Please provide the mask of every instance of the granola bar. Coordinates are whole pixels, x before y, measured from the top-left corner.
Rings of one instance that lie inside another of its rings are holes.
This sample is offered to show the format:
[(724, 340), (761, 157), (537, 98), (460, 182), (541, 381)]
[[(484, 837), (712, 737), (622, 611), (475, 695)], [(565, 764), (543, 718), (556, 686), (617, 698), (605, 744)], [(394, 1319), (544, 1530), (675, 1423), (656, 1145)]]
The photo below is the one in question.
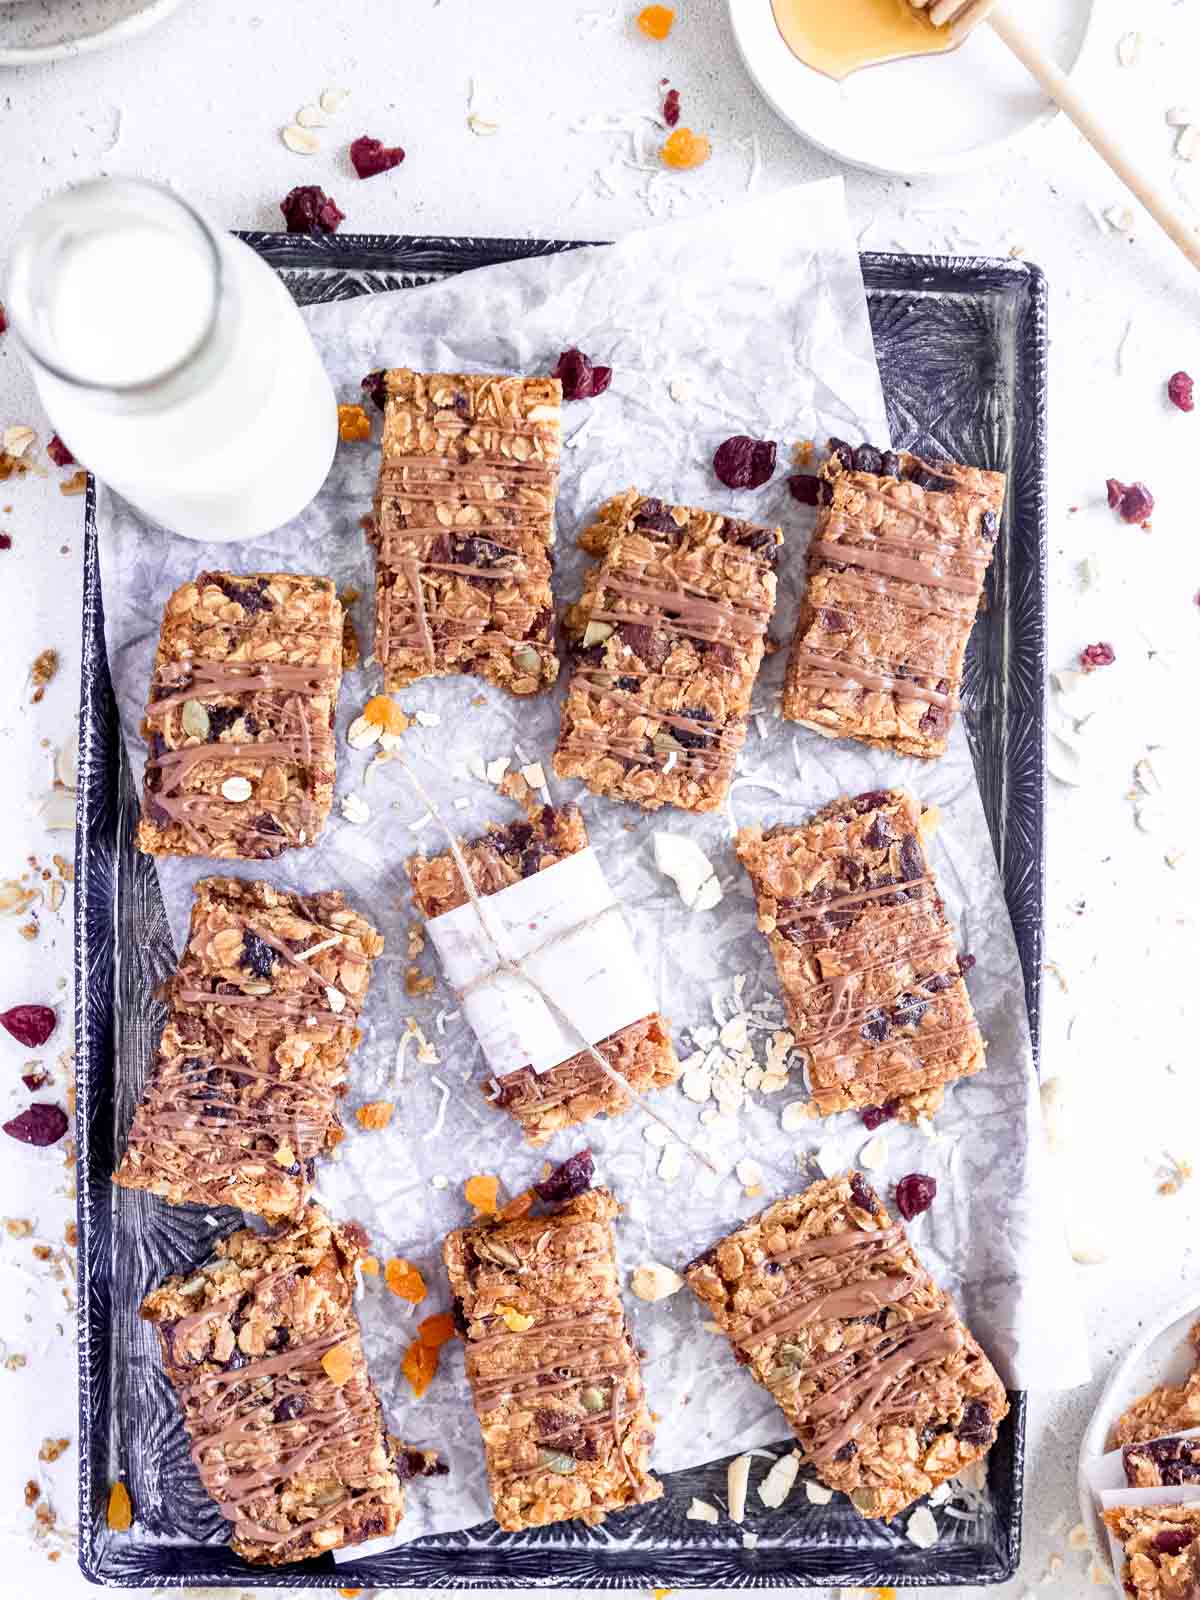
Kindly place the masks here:
[(1136, 1600), (1191, 1600), (1200, 1590), (1200, 1504), (1189, 1503), (1146, 1507), (1116, 1507), (1103, 1511), (1103, 1521), (1123, 1546), (1127, 1559), (1121, 1575), (1124, 1590)]
[(1140, 1488), (1200, 1484), (1200, 1437), (1168, 1436), (1125, 1446), (1123, 1453), (1123, 1464), (1128, 1486)]
[(150, 854), (266, 859), (317, 840), (332, 805), (335, 771), (333, 720), (341, 678), (343, 615), (331, 579), (282, 573), (245, 574), (204, 572), (175, 591), (165, 608), (143, 730), (149, 747), (137, 847)]
[(1189, 1340), (1195, 1352), (1196, 1366), (1183, 1384), (1162, 1385), (1135, 1400), (1117, 1420), (1110, 1433), (1110, 1448), (1115, 1448), (1200, 1426), (1200, 1320), (1189, 1331)]
[(822, 1117), (849, 1108), (881, 1108), (907, 1122), (933, 1114), (942, 1104), (946, 1084), (984, 1069), (984, 1045), (963, 978), (958, 951), (924, 849), (918, 805), (909, 793), (896, 789), (840, 798), (800, 827), (744, 828), (736, 837), (737, 854), (754, 882), (760, 930), (767, 935), (797, 1046), (806, 1054), (811, 1092)]
[(621, 1301), (612, 1222), (621, 1209), (609, 1191), (593, 1188), (571, 1199), (553, 1215), (508, 1221), (484, 1221), (449, 1234), (443, 1249), (454, 1299), (455, 1321), (466, 1346), (466, 1369), (480, 1423), (495, 1517), (501, 1528), (514, 1531), (576, 1518), (595, 1526), (609, 1511), (658, 1499), (663, 1486), (649, 1474), (649, 1452), (655, 1434)]
[(1008, 1406), (1003, 1384), (948, 1297), (922, 1268), (905, 1235), (858, 1173), (851, 1172), (775, 1203), (720, 1240), (685, 1269), (686, 1281), (729, 1340), (737, 1359), (779, 1404), (815, 1472), (828, 1487), (845, 1492), (863, 1516), (890, 1519), (947, 1479), (988, 1453)]
[(148, 1190), (175, 1204), (229, 1205), (270, 1217), (302, 1215), (313, 1182), (316, 1157), (335, 1147), (343, 1135), (336, 1107), (345, 1090), (348, 1056), (362, 1038), (356, 1022), (383, 938), (334, 891), (304, 896), (251, 880), (211, 878), (197, 882), (188, 942), (167, 990), (168, 1014), (156, 1063), (131, 1127), (127, 1148), (114, 1180), (125, 1187)]
[(377, 561), (375, 655), (390, 690), (427, 676), (475, 674), (518, 696), (547, 689), (558, 675), (551, 582), (554, 512), (561, 441), (561, 383), (555, 378), (475, 374), (421, 374), (402, 367), (380, 375), (385, 417), (379, 485), (368, 533)]
[(929, 465), (907, 452), (887, 452), (830, 441), (832, 455), (821, 476), (823, 502), (808, 553), (808, 584), (791, 650), (782, 704), (783, 715), (818, 732), (925, 758), (939, 757), (946, 749), (951, 720), (959, 704), (965, 652), (997, 536), (1005, 488), (1005, 475), (943, 461)]
[(745, 735), (751, 697), (776, 596), (775, 560), (782, 537), (779, 530), (676, 505), (630, 490), (607, 501), (578, 543), (602, 561), (586, 578), (581, 600), (567, 611), (563, 625), (575, 651), (575, 665), (564, 706), (554, 764), (557, 776), (581, 778), (594, 793), (656, 809), (667, 803), (691, 811), (711, 811), (723, 805)]
[[(531, 1065), (487, 1079), (483, 1090), (488, 1099), (520, 1122), (528, 1144), (539, 1147), (563, 1128), (583, 1123), (596, 1116), (617, 1116), (634, 1102), (601, 1069), (588, 1052), (583, 1051), (539, 1074)], [(527, 820), (489, 828), (484, 837), (460, 843), (476, 891), (487, 896), (588, 847), (586, 828), (578, 806), (532, 807)], [(670, 1086), (682, 1070), (664, 1021), (655, 1013), (622, 1028), (594, 1047), (637, 1094)], [(467, 903), (468, 897), (452, 855), (448, 851), (431, 858), (416, 854), (406, 863), (417, 906), (425, 918), (433, 918)]]
[(274, 1565), (307, 1558), (394, 1532), (404, 1515), (404, 1492), (376, 1393), (367, 1370), (354, 1308), (355, 1262), (366, 1250), (366, 1239), (357, 1224), (337, 1225), (314, 1205), (295, 1226), (264, 1234), (242, 1229), (218, 1243), (214, 1259), (196, 1271), (173, 1275), (144, 1299), (140, 1314), (156, 1326), (166, 1375), (177, 1395), (201, 1480), (232, 1529), (231, 1548), (249, 1563)]

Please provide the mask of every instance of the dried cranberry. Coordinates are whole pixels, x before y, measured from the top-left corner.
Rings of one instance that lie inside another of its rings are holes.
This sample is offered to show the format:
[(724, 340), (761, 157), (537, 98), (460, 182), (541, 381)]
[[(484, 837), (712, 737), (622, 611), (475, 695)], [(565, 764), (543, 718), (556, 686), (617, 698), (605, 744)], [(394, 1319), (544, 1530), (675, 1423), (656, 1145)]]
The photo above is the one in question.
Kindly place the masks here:
[(294, 1420), (302, 1415), (306, 1409), (306, 1398), (300, 1394), (286, 1397), (275, 1406), (272, 1419), (277, 1423), (281, 1423)]
[(74, 465), (76, 459), (73, 454), (65, 445), (56, 432), (49, 441), (46, 447), (47, 454), (55, 465), (62, 467)]
[(857, 1446), (855, 1440), (849, 1440), (836, 1451), (833, 1457), (833, 1461), (847, 1461), (853, 1458), (857, 1453)]
[(1118, 480), (1109, 478), (1106, 482), (1108, 505), (1117, 511), (1122, 520), (1133, 525), (1142, 524), (1150, 517), (1154, 509), (1154, 498), (1144, 484), (1137, 482), (1127, 485)]
[(896, 837), (890, 825), (889, 819), (881, 813), (873, 819), (871, 826), (864, 835), (864, 845), (873, 849), (882, 849), (887, 847)]
[(446, 1475), (450, 1472), (448, 1465), (439, 1460), (434, 1453), (413, 1449), (406, 1449), (396, 1459), (397, 1472), (402, 1481), (409, 1481), (415, 1478)]
[(49, 1076), (44, 1070), (23, 1074), (21, 1080), (24, 1086), (31, 1092), (35, 1092), (43, 1087), (49, 1080)]
[(877, 809), (891, 801), (892, 797), (889, 791), (868, 791), (854, 798), (851, 803), (854, 811), (861, 815)]
[(789, 491), (794, 499), (801, 504), (812, 506), (818, 506), (821, 486), (821, 480), (814, 474), (797, 473), (788, 477), (787, 482)]
[(888, 451), (882, 454), (879, 470), (879, 476), (890, 477), (898, 480), (902, 477), (903, 467), (901, 458), (896, 452)]
[(775, 441), (754, 439), (740, 434), (725, 440), (718, 448), (713, 457), (713, 465), (717, 478), (730, 489), (756, 489), (767, 483), (775, 471), (777, 448)]
[(860, 1028), (861, 1037), (869, 1042), (876, 1043), (882, 1043), (887, 1037), (890, 1030), (890, 1026), (886, 1015), (880, 1008), (875, 1008), (867, 1013), (866, 1019)]
[[(712, 735), (702, 732), (682, 728), (672, 727), (670, 731), (675, 741), (686, 749), (701, 749), (706, 747), (712, 742)], [(686, 707), (681, 709), (678, 716), (705, 723), (711, 722), (711, 715), (706, 709)]]
[(995, 1434), (995, 1427), (989, 1407), (985, 1400), (976, 1399), (968, 1402), (964, 1408), (963, 1416), (955, 1430), (955, 1437), (962, 1442), (972, 1446), (985, 1447), (991, 1444)]
[(522, 877), (527, 878), (533, 875), (539, 870), (546, 853), (538, 846), (534, 846), (522, 854), (520, 864)]
[(895, 1195), (897, 1208), (906, 1222), (929, 1209), (937, 1193), (937, 1181), (931, 1176), (918, 1173), (911, 1173), (900, 1179), (896, 1185)]
[(831, 608), (820, 608), (817, 613), (817, 620), (820, 626), (827, 632), (844, 632), (849, 630), (850, 625), (849, 620), (845, 613)]
[(873, 1214), (877, 1207), (876, 1197), (859, 1172), (853, 1172), (850, 1176), (851, 1196), (852, 1202), (861, 1209)]
[(651, 671), (657, 671), (665, 662), (671, 650), (670, 640), (664, 635), (656, 632), (648, 625), (636, 623), (620, 623), (617, 630), (618, 637)]
[(197, 581), (201, 587), (208, 583), (216, 584), (230, 600), (239, 605), (250, 615), (274, 609), (273, 602), (267, 594), (267, 579), (259, 579), (251, 584), (240, 584), (228, 578), (204, 572)]
[(891, 1100), (880, 1106), (873, 1106), (864, 1109), (861, 1114), (861, 1120), (868, 1131), (873, 1131), (896, 1116), (898, 1105), (897, 1101)]
[(736, 541), (741, 547), (763, 555), (770, 565), (774, 565), (778, 557), (779, 544), (774, 530), (769, 528), (757, 528), (743, 524), (747, 531), (740, 533)]
[(584, 1149), (569, 1158), (552, 1171), (546, 1179), (533, 1185), (535, 1192), (541, 1200), (549, 1204), (555, 1204), (565, 1202), (586, 1191), (591, 1185), (594, 1173), (594, 1161), (590, 1149)]
[(901, 882), (911, 882), (923, 877), (925, 869), (925, 860), (917, 835), (910, 834), (903, 837), (899, 853), (899, 864), (901, 872)]
[(956, 980), (954, 975), (948, 974), (936, 974), (921, 980), (922, 987), (929, 993), (937, 993), (942, 992), (951, 987)]
[(994, 540), (998, 532), (999, 525), (997, 515), (989, 509), (984, 511), (981, 518), (981, 530), (984, 536), (990, 540)]
[(900, 995), (892, 1010), (892, 1024), (896, 1027), (917, 1026), (929, 1008), (930, 1002), (906, 991)]
[(1154, 1535), (1153, 1544), (1156, 1551), (1165, 1555), (1178, 1555), (1192, 1543), (1193, 1536), (1191, 1531), (1185, 1528), (1170, 1528), (1161, 1530)]
[(52, 1007), (39, 1004), (26, 1004), (15, 1006), (0, 1014), (0, 1021), (8, 1032), (24, 1046), (31, 1049), (38, 1048), (48, 1040), (57, 1023), (57, 1015)]
[(681, 108), (680, 103), (680, 92), (676, 89), (670, 88), (665, 95), (662, 110), (663, 119), (668, 127), (675, 127), (679, 120)]
[(243, 944), (239, 965), (259, 979), (267, 980), (271, 978), (278, 953), (250, 929), (245, 929), (243, 939)]
[(293, 188), (279, 205), (286, 224), (288, 234), (333, 234), (345, 219), (336, 202), (317, 185), (306, 185)]
[(952, 493), (956, 489), (954, 480), (923, 468), (919, 467), (910, 474), (911, 480), (927, 492)]
[(1080, 663), (1083, 670), (1089, 672), (1097, 668), (1113, 664), (1115, 660), (1115, 652), (1111, 644), (1103, 641), (1086, 646), (1080, 653)]
[(977, 959), (974, 955), (967, 952), (963, 952), (957, 957), (958, 970), (960, 975), (964, 975), (977, 965)]
[(1189, 412), (1194, 411), (1193, 380), (1190, 375), (1183, 371), (1178, 371), (1168, 379), (1167, 390), (1169, 399), (1180, 411)]
[(8, 323), (4, 306), (0, 302), (0, 335), (7, 331)]
[(883, 459), (883, 453), (868, 444), (864, 443), (853, 452), (853, 465), (856, 472), (880, 475)]
[(594, 365), (590, 358), (577, 348), (572, 347), (561, 353), (552, 375), (562, 383), (564, 399), (570, 401), (594, 398), (609, 388), (612, 378), (612, 367)]
[(58, 1106), (46, 1103), (34, 1103), (18, 1116), (3, 1124), (3, 1131), (13, 1139), (32, 1146), (45, 1147), (55, 1143), (67, 1132), (68, 1120), (66, 1113)]
[(6, 532), (0, 532), (0, 551), (5, 551), (11, 549), (13, 541), (11, 535)]
[(366, 397), (381, 411), (385, 410), (386, 398), (386, 392), (385, 373), (383, 369), (376, 369), (365, 376), (361, 381), (360, 387)]
[(361, 136), (352, 142), (349, 148), (350, 159), (359, 178), (364, 179), (383, 173), (396, 167), (405, 159), (405, 151), (399, 147), (386, 148), (379, 139)]
[(836, 458), (846, 470), (853, 470), (853, 449), (847, 442), (835, 437), (831, 437), (828, 442), (829, 451), (831, 456)]
[(461, 1297), (455, 1296), (451, 1308), (451, 1316), (453, 1325), (457, 1333), (465, 1338), (469, 1331), (469, 1325), (465, 1316), (464, 1303)]

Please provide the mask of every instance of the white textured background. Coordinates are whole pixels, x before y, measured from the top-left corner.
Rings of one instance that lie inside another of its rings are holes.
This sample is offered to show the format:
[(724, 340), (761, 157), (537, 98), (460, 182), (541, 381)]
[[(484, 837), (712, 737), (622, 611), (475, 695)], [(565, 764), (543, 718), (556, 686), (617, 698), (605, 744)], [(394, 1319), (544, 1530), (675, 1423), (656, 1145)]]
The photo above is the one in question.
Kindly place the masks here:
[[(1200, 373), (1200, 297), (1194, 273), (1142, 220), (1132, 242), (1097, 227), (1092, 212), (1122, 201), (1116, 182), (1063, 123), (989, 171), (915, 185), (849, 174), (849, 202), (865, 248), (1018, 251), (1045, 267), (1051, 286), (1051, 666), (1067, 666), (1083, 644), (1107, 638), (1118, 652), (1085, 744), (1089, 759), (1081, 787), (1052, 785), (1044, 1072), (1067, 1075), (1073, 1089), (1064, 1175), (1077, 1243), (1105, 1260), (1075, 1269), (1088, 1313), (1096, 1378), (1088, 1389), (1033, 1400), (1024, 1559), (1014, 1596), (1042, 1584), (1053, 1553), (1066, 1558), (1053, 1590), (1087, 1595), (1086, 1557), (1068, 1552), (1077, 1443), (1105, 1370), (1147, 1317), (1200, 1282), (1191, 1245), (1200, 1213), (1195, 1182), (1169, 1198), (1156, 1193), (1162, 1154), (1196, 1155), (1200, 845), (1197, 832), (1196, 682), (1200, 658), (1200, 542), (1189, 492), (1200, 439), (1200, 412), (1186, 417), (1166, 407), (1162, 385), (1179, 366)], [(361, 231), (609, 236), (650, 221), (631, 172), (620, 195), (600, 198), (592, 174), (612, 157), (609, 140), (567, 131), (577, 116), (653, 107), (663, 75), (682, 91), (686, 122), (712, 136), (710, 166), (677, 181), (680, 215), (744, 196), (752, 134), (762, 145), (761, 193), (836, 170), (762, 107), (736, 56), (722, 0), (682, 0), (671, 40), (653, 47), (630, 30), (637, 0), (425, 0), (266, 4), (195, 0), (149, 35), (111, 55), (0, 75), (0, 238), (50, 188), (105, 171), (174, 180), (226, 226), (274, 226), (277, 200), (296, 182), (322, 182)], [(84, 1593), (69, 1547), (52, 1567), (21, 1496), (26, 1478), (39, 1476), (64, 1528), (74, 1526), (74, 1448), (50, 1468), (35, 1459), (44, 1436), (75, 1436), (73, 1320), (53, 1265), (33, 1257), (37, 1241), (59, 1248), (71, 1209), (60, 1155), (6, 1144), (0, 1168), (0, 1215), (33, 1220), (29, 1239), (0, 1236), (0, 1336), (28, 1365), (0, 1372), (2, 1595)], [(49, 781), (51, 751), (73, 728), (78, 666), (80, 500), (63, 500), (51, 475), (0, 485), (0, 525), (14, 540), (0, 556), (5, 671), (0, 689), (0, 878), (16, 877), (64, 845), (37, 824), (32, 807)], [(1194, 0), (1100, 0), (1081, 76), (1114, 126), (1165, 184), (1179, 177), (1200, 193), (1200, 174), (1173, 161), (1164, 109), (1197, 97), (1200, 9)], [(69, 1006), (70, 901), (27, 944), (13, 920), (0, 922), (0, 1005), (38, 998)], [(331, 83), (354, 94), (320, 156), (305, 162), (278, 143), (278, 128)], [(1124, 528), (1103, 505), (1105, 477), (1146, 480), (1159, 501), (1152, 533)], [(345, 160), (342, 130), (404, 144), (409, 158), (397, 172), (359, 184)], [(0, 425), (26, 421), (46, 435), (10, 339), (0, 339)], [(1159, 832), (1138, 831), (1129, 799), (1134, 764), (1153, 745), (1164, 782)], [(63, 663), (41, 706), (29, 706), (28, 663), (52, 644)], [(26, 1102), (17, 1076), (28, 1053), (2, 1036), (5, 1118)], [(502, 125), (493, 139), (475, 139), (464, 123), (469, 78), (478, 82), (477, 111)], [(1115, 42), (1134, 25), (1147, 35), (1141, 63), (1120, 69)], [(49, 1067), (70, 1041), (67, 1014), (41, 1058)], [(1084, 592), (1078, 563), (1097, 559), (1099, 585)]]

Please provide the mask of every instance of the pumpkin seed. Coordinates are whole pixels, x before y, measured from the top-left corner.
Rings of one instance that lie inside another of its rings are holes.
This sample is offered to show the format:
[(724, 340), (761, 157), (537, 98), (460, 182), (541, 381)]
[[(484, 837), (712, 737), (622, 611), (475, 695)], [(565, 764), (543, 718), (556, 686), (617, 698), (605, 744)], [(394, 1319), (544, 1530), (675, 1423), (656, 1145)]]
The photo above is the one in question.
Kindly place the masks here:
[(181, 718), (182, 727), (185, 734), (189, 736), (207, 740), (210, 733), (210, 719), (206, 707), (199, 700), (189, 699), (183, 703)]
[(681, 744), (666, 730), (661, 730), (653, 735), (652, 742), (655, 749), (659, 751), (682, 751), (685, 747)]
[(546, 1468), (560, 1475), (573, 1475), (576, 1471), (577, 1464), (575, 1458), (564, 1452), (539, 1447), (537, 1458), (537, 1466)]
[(590, 621), (586, 626), (581, 645), (585, 648), (605, 642), (614, 632), (614, 625), (609, 623)]
[(597, 1386), (588, 1386), (580, 1392), (580, 1402), (584, 1410), (589, 1413), (598, 1414), (608, 1409), (609, 1405), (608, 1396), (604, 1389)]
[(541, 659), (537, 651), (531, 646), (523, 646), (514, 651), (513, 656), (514, 665), (524, 672), (532, 674), (540, 674), (541, 666)]
[(852, 1503), (858, 1511), (867, 1516), (876, 1516), (880, 1508), (880, 1497), (878, 1491), (872, 1488), (859, 1488), (851, 1491), (850, 1498)]

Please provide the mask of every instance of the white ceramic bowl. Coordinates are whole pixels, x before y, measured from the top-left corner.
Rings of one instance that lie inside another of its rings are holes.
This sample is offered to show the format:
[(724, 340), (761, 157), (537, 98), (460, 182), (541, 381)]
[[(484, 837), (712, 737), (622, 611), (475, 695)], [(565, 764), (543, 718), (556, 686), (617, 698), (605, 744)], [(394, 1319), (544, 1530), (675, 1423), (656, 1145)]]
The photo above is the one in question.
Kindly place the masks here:
[(1154, 1319), (1115, 1367), (1106, 1384), (1082, 1441), (1078, 1471), (1078, 1490), (1081, 1521), (1088, 1532), (1096, 1558), (1111, 1577), (1118, 1594), (1125, 1597), (1118, 1573), (1113, 1571), (1108, 1537), (1087, 1476), (1088, 1463), (1107, 1452), (1107, 1440), (1111, 1426), (1132, 1401), (1162, 1383), (1181, 1383), (1195, 1366), (1195, 1352), (1187, 1336), (1191, 1327), (1200, 1317), (1200, 1290), (1193, 1290), (1190, 1295)]
[[(957, 52), (867, 68), (838, 83), (805, 66), (793, 55), (776, 26), (770, 0), (728, 0), (734, 35), (749, 73), (768, 102), (800, 134), (826, 152), (854, 166), (881, 173), (922, 176), (955, 172), (997, 157), (1019, 136), (1053, 118), (1057, 109), (986, 24), (978, 28)], [(1079, 56), (1090, 24), (1093, 0), (1037, 0), (1022, 7), (1021, 18), (1064, 70), (1072, 70)]]
[(64, 59), (108, 48), (143, 32), (175, 10), (183, 0), (0, 0), (0, 65), (17, 66)]

